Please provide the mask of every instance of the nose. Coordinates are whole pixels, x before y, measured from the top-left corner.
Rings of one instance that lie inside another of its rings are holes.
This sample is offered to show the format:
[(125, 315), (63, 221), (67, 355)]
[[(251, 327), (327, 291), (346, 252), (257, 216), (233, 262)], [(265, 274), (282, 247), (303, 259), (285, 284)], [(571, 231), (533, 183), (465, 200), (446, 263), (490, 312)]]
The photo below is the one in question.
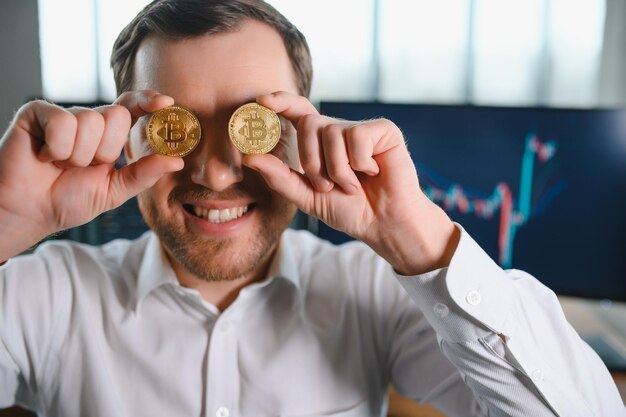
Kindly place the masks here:
[(242, 155), (232, 144), (226, 135), (218, 135), (206, 134), (203, 132), (201, 140), (198, 146), (186, 159), (186, 167), (190, 172), (190, 176), (192, 181), (197, 184), (217, 192), (226, 190), (233, 185), (242, 181), (244, 177), (242, 165)]

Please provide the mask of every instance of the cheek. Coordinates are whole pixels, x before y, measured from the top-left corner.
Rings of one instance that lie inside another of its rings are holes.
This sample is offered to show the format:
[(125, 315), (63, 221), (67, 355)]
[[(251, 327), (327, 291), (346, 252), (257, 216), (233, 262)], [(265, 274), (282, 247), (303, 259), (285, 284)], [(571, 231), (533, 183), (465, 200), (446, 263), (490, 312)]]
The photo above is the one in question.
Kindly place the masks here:
[(168, 210), (169, 204), (169, 197), (174, 187), (171, 174), (167, 174), (163, 176), (151, 187), (139, 194), (139, 197), (160, 211)]

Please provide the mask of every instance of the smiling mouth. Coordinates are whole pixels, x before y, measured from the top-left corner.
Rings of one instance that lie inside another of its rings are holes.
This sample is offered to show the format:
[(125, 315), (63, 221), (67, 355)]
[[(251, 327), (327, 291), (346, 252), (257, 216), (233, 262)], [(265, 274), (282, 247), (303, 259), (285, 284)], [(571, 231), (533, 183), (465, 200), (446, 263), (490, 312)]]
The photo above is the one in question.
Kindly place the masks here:
[(186, 211), (211, 223), (223, 223), (235, 220), (241, 217), (248, 212), (250, 205), (241, 206), (221, 209), (210, 209), (186, 204), (183, 206)]

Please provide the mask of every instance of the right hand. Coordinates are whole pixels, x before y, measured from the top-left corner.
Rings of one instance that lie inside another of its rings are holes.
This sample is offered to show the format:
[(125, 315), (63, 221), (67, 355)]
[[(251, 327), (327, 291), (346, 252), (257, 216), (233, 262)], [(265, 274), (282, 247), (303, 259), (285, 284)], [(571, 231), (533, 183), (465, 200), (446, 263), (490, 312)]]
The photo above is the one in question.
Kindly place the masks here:
[(20, 109), (0, 142), (0, 261), (21, 252), (50, 234), (88, 222), (103, 212), (117, 207), (133, 196), (150, 187), (164, 174), (182, 169), (183, 159), (151, 154), (116, 171), (114, 164), (128, 139), (129, 130), (139, 117), (173, 104), (173, 98), (151, 91), (123, 93), (113, 105), (92, 109), (79, 108), (65, 109), (43, 101), (30, 102)]

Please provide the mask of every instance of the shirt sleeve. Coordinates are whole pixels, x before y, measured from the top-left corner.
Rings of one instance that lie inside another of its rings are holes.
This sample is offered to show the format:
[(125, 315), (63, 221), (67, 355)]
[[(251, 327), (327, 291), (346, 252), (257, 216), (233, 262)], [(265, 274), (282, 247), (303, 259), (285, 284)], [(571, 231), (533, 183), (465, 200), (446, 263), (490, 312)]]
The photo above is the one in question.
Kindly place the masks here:
[(0, 340), (0, 409), (9, 407), (15, 404), (15, 399), (19, 384), (19, 370), (16, 364), (2, 340)]
[(45, 374), (49, 356), (53, 350), (58, 330), (57, 325), (60, 311), (66, 310), (60, 307), (68, 304), (70, 292), (68, 285), (58, 285), (64, 282), (62, 276), (65, 269), (62, 256), (55, 254), (44, 256), (34, 254), (13, 258), (0, 268), (0, 409), (14, 405), (18, 405), (35, 410), (39, 408), (38, 392)]
[[(566, 320), (555, 294), (529, 274), (517, 270), (503, 271), (461, 227), (461, 238), (449, 267), (415, 277), (397, 276), (398, 280), (421, 310), (429, 324), (434, 328), (442, 351), (459, 372), (463, 381), (489, 416), (560, 416), (565, 417), (622, 416), (626, 414), (620, 395), (605, 365), (590, 347), (585, 344)], [(464, 405), (458, 404), (457, 416), (465, 415)]]

